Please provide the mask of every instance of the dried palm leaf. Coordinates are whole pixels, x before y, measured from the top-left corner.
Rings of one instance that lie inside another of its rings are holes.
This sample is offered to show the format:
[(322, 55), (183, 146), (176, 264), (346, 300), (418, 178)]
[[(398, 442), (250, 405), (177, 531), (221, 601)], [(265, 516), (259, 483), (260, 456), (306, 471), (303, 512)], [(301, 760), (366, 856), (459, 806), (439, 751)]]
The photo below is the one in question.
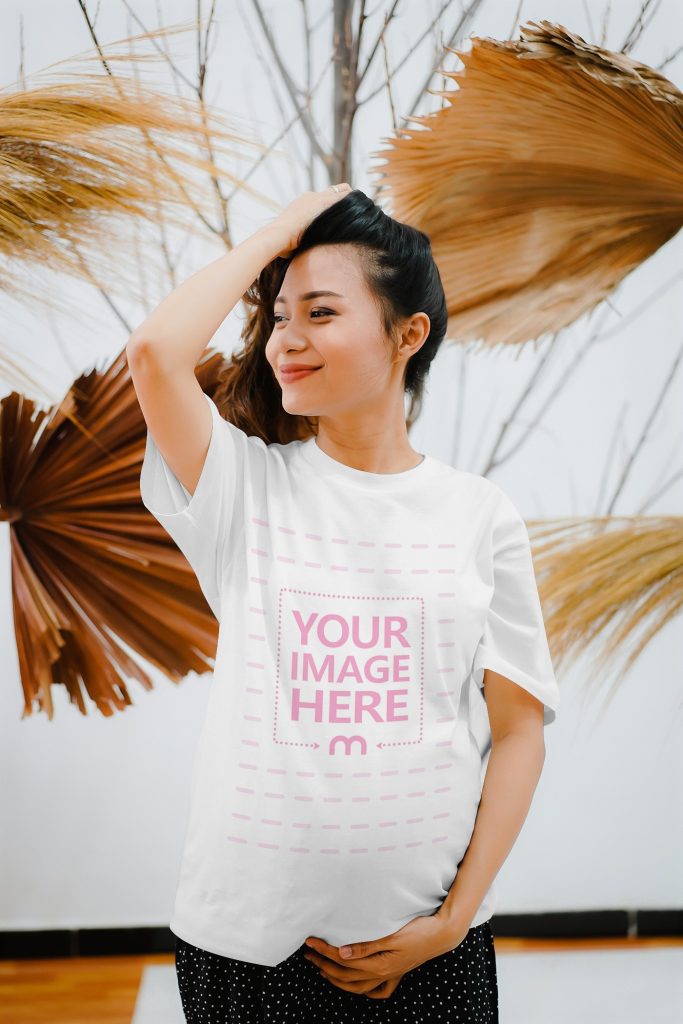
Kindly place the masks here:
[[(132, 78), (78, 71), (66, 82), (40, 82), (26, 89), (0, 92), (0, 290), (10, 291), (22, 298), (47, 300), (36, 284), (25, 281), (18, 272), (22, 264), (68, 273), (112, 287), (117, 281), (138, 299), (133, 249), (129, 240), (131, 216), (159, 225), (161, 203), (165, 204), (164, 217), (172, 224), (187, 226), (189, 216), (209, 224), (214, 193), (207, 185), (206, 175), (235, 183), (272, 209), (273, 201), (253, 189), (221, 164), (227, 157), (244, 156), (247, 146), (265, 147), (226, 126), (226, 119), (208, 111), (195, 101), (145, 88)], [(208, 143), (216, 161), (205, 158)]]
[(456, 50), (465, 68), (439, 72), (459, 84), (456, 90), (433, 91), (449, 102), (439, 112), (411, 119), (424, 127), (391, 140), (391, 148), (374, 154), (387, 158), (381, 173), (394, 215), (429, 233), (448, 299), (450, 337), (458, 341), (474, 341), (481, 350), (491, 345), (525, 343), (566, 326), (595, 307), (623, 278), (674, 235), (683, 221), (683, 94), (660, 73), (624, 55), (593, 46), (560, 25), (543, 21), (522, 26), (518, 42), (473, 37), (471, 52)]
[[(0, 520), (9, 521), (14, 624), (24, 701), (23, 718), (32, 713), (34, 702), (53, 719), (52, 684), (64, 685), (82, 713), (88, 713), (82, 689), (106, 717), (132, 703), (125, 681), (130, 676), (151, 690), (151, 676), (128, 654), (131, 648), (177, 683), (190, 671), (203, 672), (212, 666), (217, 640), (217, 623), (183, 554), (142, 504), (138, 487), (147, 431), (123, 351), (105, 372), (92, 371), (77, 379), (60, 405), (38, 412), (33, 402), (14, 392), (0, 401)], [(195, 371), (201, 387), (213, 397), (226, 358), (217, 352), (204, 358)]]
[(554, 661), (558, 667), (571, 657), (582, 653), (599, 638), (601, 642), (596, 662), (602, 680), (610, 671), (616, 674), (608, 699), (615, 693), (621, 678), (656, 634), (683, 609), (683, 516), (620, 516), (534, 520), (528, 522), (529, 531), (547, 633)]

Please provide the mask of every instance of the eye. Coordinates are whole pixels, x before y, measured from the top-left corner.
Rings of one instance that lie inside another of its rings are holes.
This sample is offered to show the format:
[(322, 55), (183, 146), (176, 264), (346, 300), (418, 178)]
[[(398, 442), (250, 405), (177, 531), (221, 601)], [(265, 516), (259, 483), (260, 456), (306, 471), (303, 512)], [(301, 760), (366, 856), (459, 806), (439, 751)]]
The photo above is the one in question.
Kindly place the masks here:
[[(334, 311), (323, 309), (318, 308), (318, 309), (311, 310), (311, 315), (317, 313), (322, 316), (335, 315)], [(275, 313), (274, 312), (273, 318), (275, 325), (285, 319), (283, 315)]]

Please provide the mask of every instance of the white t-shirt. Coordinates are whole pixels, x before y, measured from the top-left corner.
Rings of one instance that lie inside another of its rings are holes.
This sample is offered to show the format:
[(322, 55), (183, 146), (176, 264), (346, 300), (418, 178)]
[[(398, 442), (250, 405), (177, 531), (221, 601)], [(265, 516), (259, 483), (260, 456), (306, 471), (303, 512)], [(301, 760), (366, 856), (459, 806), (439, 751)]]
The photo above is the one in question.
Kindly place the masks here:
[[(268, 445), (225, 420), (207, 394), (213, 418), (212, 440), (193, 496), (174, 476), (148, 432), (140, 483), (142, 501), (185, 554), (220, 625), (206, 715), (194, 762), (191, 804), (171, 930), (186, 941), (216, 954), (269, 966), (279, 964), (313, 934), (336, 946), (391, 934), (415, 917), (432, 915), (445, 899), (471, 838), (492, 739), (481, 681), (486, 667), (509, 677), (544, 703), (544, 725), (553, 721), (560, 697), (550, 657), (525, 523), (508, 496), (495, 483), (426, 455), (416, 467), (395, 474), (372, 473), (349, 467), (325, 453), (315, 439)], [(493, 885), (472, 920), (472, 927), (489, 919), (496, 907)]]

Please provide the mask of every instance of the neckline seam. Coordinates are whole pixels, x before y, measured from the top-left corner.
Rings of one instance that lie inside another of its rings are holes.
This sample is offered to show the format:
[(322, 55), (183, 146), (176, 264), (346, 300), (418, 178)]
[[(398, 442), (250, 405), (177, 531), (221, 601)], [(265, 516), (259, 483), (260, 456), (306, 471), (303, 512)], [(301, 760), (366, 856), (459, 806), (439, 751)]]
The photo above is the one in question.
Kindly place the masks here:
[(300, 441), (300, 451), (306, 462), (314, 468), (327, 468), (332, 471), (334, 475), (359, 484), (364, 484), (372, 488), (384, 488), (388, 489), (404, 486), (417, 478), (421, 478), (426, 472), (433, 468), (434, 461), (429, 454), (425, 452), (420, 463), (406, 470), (395, 473), (378, 473), (357, 469), (343, 463), (324, 452), (316, 443), (315, 435), (306, 441)]

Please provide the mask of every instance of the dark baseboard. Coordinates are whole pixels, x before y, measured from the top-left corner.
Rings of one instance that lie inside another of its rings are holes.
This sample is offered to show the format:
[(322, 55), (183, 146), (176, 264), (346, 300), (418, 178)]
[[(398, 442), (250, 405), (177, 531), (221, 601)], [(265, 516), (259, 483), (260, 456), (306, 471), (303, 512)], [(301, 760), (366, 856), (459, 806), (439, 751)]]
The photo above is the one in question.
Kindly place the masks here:
[[(672, 936), (683, 937), (683, 910), (619, 910), (556, 912), (532, 914), (496, 914), (490, 919), (494, 937), (540, 938), (546, 939), (573, 938), (577, 939), (596, 938)], [(167, 926), (156, 927), (18, 931), (0, 932), (0, 960), (174, 953), (176, 938)]]

